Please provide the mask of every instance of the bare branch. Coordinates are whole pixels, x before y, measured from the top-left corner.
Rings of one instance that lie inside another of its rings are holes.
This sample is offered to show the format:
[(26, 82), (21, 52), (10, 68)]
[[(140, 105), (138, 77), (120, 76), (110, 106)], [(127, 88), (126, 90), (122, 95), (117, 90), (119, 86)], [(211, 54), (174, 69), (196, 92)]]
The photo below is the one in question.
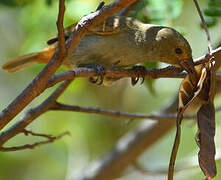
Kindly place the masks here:
[(3, 131), (0, 135), (0, 147), (2, 147), (2, 145), (10, 139), (15, 136), (19, 133), (23, 132), (26, 127), (33, 121), (42, 114), (46, 112), (56, 101), (57, 99), (64, 91), (72, 81), (73, 80), (67, 80), (63, 82), (44, 102), (38, 106), (27, 111), (23, 118), (6, 131)]
[(26, 144), (21, 146), (7, 147), (0, 147), (0, 151), (5, 152), (15, 151), (29, 149), (33, 149), (39, 146), (47, 144), (52, 143), (57, 140), (58, 140), (64, 136), (66, 135), (70, 135), (70, 133), (69, 132), (65, 132), (57, 136), (55, 136), (44, 134), (35, 133), (31, 131), (24, 130), (26, 135), (30, 134), (34, 136), (40, 136), (48, 139), (44, 141), (42, 141), (36, 142), (32, 144)]
[[(177, 113), (168, 113), (146, 114), (132, 113), (122, 112), (114, 110), (106, 110), (98, 108), (90, 107), (86, 107), (70, 105), (63, 104), (59, 103), (54, 103), (49, 110), (58, 110), (65, 111), (82, 112), (86, 113), (97, 114), (112, 117), (117, 118), (136, 119), (148, 119), (160, 121), (167, 121), (176, 120)], [(187, 119), (191, 119), (195, 118), (195, 115), (187, 115), (183, 117)]]
[[(93, 69), (84, 68), (80, 69), (76, 69), (69, 71), (67, 71), (53, 75), (47, 84), (47, 88), (51, 87), (60, 82), (64, 80), (72, 79), (78, 77), (92, 77), (97, 75), (95, 70)], [(161, 77), (170, 78), (184, 78), (186, 74), (187, 73), (177, 73), (182, 71), (182, 69), (177, 67), (172, 66), (168, 66), (168, 67), (160, 69), (147, 69), (146, 72), (145, 78), (163, 78)], [(105, 72), (105, 77), (107, 77), (114, 78), (114, 77), (118, 78), (122, 78), (129, 77), (129, 78), (138, 76), (136, 71), (132, 69), (107, 69)]]
[(58, 48), (60, 53), (58, 54), (61, 56), (60, 59), (63, 59), (66, 53), (65, 41), (65, 37), (63, 23), (64, 19), (65, 7), (65, 0), (59, 0), (59, 9), (58, 18), (56, 23), (58, 32), (58, 43), (59, 41)]

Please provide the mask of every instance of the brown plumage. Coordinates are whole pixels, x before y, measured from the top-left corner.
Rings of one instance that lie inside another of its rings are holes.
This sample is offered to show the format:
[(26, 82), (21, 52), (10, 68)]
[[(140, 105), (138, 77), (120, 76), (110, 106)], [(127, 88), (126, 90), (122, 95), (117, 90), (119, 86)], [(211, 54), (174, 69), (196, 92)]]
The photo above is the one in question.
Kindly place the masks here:
[[(182, 61), (192, 62), (192, 52), (189, 44), (185, 38), (175, 30), (171, 28), (149, 24), (145, 24), (133, 18), (120, 16), (113, 16), (108, 19), (93, 29), (89, 31), (76, 48), (63, 64), (70, 69), (75, 68), (79, 65), (96, 64), (106, 67), (110, 67), (117, 62), (120, 62), (114, 67), (127, 67), (138, 63), (158, 61), (180, 66), (182, 66)], [(39, 52), (33, 53), (18, 57), (6, 63), (1, 67), (8, 72), (15, 72), (35, 63), (47, 63), (52, 57), (57, 47), (57, 37), (54, 37), (48, 41), (49, 47)], [(68, 39), (76, 25), (72, 25), (65, 29), (65, 38)]]

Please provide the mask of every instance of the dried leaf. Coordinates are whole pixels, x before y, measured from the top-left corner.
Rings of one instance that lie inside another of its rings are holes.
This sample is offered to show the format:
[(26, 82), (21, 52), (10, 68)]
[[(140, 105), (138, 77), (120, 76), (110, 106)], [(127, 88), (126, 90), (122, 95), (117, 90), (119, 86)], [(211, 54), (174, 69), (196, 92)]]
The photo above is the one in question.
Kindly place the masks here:
[(197, 113), (197, 118), (199, 131), (198, 136), (199, 141), (198, 141), (200, 149), (198, 156), (199, 160), (199, 164), (202, 170), (206, 177), (206, 179), (210, 179), (216, 176), (217, 170), (216, 172), (215, 151), (215, 144), (214, 140), (215, 132), (215, 110), (214, 106), (215, 86), (215, 80), (214, 76), (215, 76), (213, 65), (210, 61), (206, 68), (207, 70), (207, 76), (203, 83), (203, 86), (201, 92), (199, 96), (205, 103), (201, 107)]
[(202, 105), (200, 109), (197, 114), (198, 123), (199, 131), (198, 137), (200, 146), (200, 150), (198, 156), (199, 160), (199, 164), (202, 170), (207, 178), (208, 179), (215, 177), (217, 172), (216, 170), (215, 153), (215, 145), (214, 141), (215, 131), (215, 109), (213, 103), (209, 100), (207, 104)]
[(179, 101), (177, 118), (176, 123), (176, 134), (172, 151), (170, 161), (168, 173), (168, 180), (172, 180), (173, 179), (174, 167), (180, 141), (181, 129), (181, 127), (180, 126), (183, 118), (183, 114), (185, 110), (189, 107), (198, 96), (202, 89), (204, 81), (205, 81), (207, 74), (207, 72), (205, 68), (204, 69), (202, 65), (200, 65), (195, 68), (195, 72), (194, 72), (196, 76), (194, 77), (192, 76), (194, 75), (189, 73), (186, 77), (181, 83), (179, 93)]

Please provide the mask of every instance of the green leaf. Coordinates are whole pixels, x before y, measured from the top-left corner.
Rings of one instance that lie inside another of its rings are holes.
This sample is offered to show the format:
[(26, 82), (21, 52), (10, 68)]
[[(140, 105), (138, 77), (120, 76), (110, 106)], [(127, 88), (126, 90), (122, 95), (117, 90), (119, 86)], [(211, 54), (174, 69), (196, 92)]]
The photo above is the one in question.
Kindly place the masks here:
[(0, 4), (2, 4), (6, 6), (14, 7), (19, 6), (23, 6), (31, 3), (35, 0), (0, 0)]
[(212, 17), (216, 17), (221, 16), (221, 8), (219, 7), (211, 7), (204, 10), (205, 15)]
[[(206, 18), (205, 19), (205, 20), (207, 27), (212, 27), (216, 25), (217, 23), (217, 19), (214, 17), (208, 17)], [(204, 27), (202, 23), (201, 22), (201, 25), (200, 25), (203, 30)]]
[(221, 7), (221, 1), (219, 0), (209, 0), (208, 4), (210, 8), (211, 7)]
[(46, 0), (46, 4), (47, 6), (51, 6), (52, 4), (52, 0)]

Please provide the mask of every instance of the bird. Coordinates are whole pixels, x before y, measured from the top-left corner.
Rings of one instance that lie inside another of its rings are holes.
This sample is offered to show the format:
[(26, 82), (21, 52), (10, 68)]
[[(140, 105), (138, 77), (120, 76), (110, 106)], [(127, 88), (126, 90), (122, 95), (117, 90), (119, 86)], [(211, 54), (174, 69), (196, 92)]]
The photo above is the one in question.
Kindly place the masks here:
[[(62, 65), (63, 65), (69, 69), (75, 69), (81, 67), (85, 67), (93, 65), (98, 65), (107, 68), (115, 67), (118, 68), (124, 68), (139, 64), (146, 62), (162, 62), (181, 67), (187, 70), (193, 69), (192, 50), (187, 40), (178, 32), (174, 29), (170, 27), (148, 24), (143, 23), (135, 18), (123, 16), (111, 16), (101, 23), (88, 31), (74, 50), (65, 60)], [(51, 59), (58, 47), (58, 37), (55, 36), (47, 41), (48, 47), (40, 51), (20, 56), (13, 59), (3, 64), (2, 68), (11, 73), (15, 72), (36, 63), (43, 63), (47, 64)], [(76, 23), (65, 28), (65, 40), (67, 42), (72, 33), (75, 29)]]

